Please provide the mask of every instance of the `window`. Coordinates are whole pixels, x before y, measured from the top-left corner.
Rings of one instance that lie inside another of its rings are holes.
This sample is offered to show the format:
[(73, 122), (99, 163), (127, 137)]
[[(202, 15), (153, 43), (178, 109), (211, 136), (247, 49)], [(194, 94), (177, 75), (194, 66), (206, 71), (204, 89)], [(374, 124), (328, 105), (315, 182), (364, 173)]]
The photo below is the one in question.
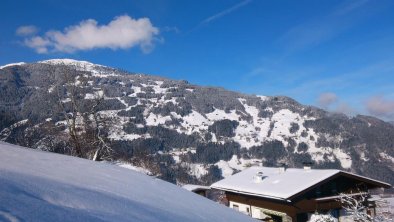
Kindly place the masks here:
[(238, 212), (239, 210), (239, 206), (234, 204), (233, 205), (233, 209), (237, 210)]
[(246, 207), (246, 211), (247, 215), (251, 216), (249, 215), (251, 215), (250, 211), (250, 207)]

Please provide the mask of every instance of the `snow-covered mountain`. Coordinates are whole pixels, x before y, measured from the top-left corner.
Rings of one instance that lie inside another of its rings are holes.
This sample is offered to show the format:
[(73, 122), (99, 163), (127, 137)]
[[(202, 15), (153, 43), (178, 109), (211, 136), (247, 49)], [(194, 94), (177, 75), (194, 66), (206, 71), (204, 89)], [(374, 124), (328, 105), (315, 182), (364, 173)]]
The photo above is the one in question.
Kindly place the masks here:
[(73, 157), (34, 150), (0, 142), (0, 221), (8, 221), (12, 222), (23, 221), (86, 221), (153, 221), (158, 222), (171, 221), (255, 221), (249, 217), (174, 185), (134, 171), (106, 163), (90, 161)]
[[(70, 136), (70, 125), (67, 119), (74, 114), (79, 135), (83, 133), (88, 136), (90, 131), (83, 127), (85, 123), (92, 122), (92, 106), (96, 110), (99, 118), (107, 120), (99, 127), (112, 151), (110, 159), (134, 164), (149, 170), (151, 173), (174, 183), (200, 183), (207, 184), (234, 173), (248, 166), (261, 163), (268, 166), (284, 162), (293, 167), (301, 166), (303, 162), (313, 161), (316, 168), (335, 168), (348, 170), (363, 175), (389, 182), (394, 184), (394, 126), (379, 119), (362, 115), (351, 117), (336, 113), (330, 113), (314, 107), (302, 105), (290, 98), (281, 96), (262, 96), (248, 95), (213, 87), (202, 87), (190, 84), (186, 81), (176, 81), (156, 76), (132, 73), (87, 62), (67, 59), (56, 59), (36, 63), (8, 65), (0, 69), (1, 102), (0, 113), (2, 120), (0, 126), (0, 140), (35, 148), (61, 153), (74, 154), (69, 149), (73, 142)], [(93, 158), (95, 152), (89, 149), (79, 156)], [(99, 105), (93, 106), (98, 98), (102, 99)]]

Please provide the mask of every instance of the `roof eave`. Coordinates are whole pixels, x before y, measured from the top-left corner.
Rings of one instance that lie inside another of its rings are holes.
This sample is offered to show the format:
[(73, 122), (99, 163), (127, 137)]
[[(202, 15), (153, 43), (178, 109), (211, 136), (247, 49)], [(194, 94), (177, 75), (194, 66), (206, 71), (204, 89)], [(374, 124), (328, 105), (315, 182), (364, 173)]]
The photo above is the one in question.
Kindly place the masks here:
[(278, 200), (279, 201), (290, 202), (292, 201), (287, 198), (279, 197), (274, 196), (264, 195), (256, 193), (243, 191), (231, 189), (230, 188), (226, 188), (217, 186), (211, 186), (211, 189), (215, 189), (225, 191), (241, 194), (245, 194), (246, 195), (260, 197), (270, 199)]
[(359, 175), (344, 171), (340, 171), (339, 174), (353, 178), (358, 179), (362, 181), (367, 182), (376, 186), (379, 186), (385, 188), (392, 188), (392, 185), (388, 183), (381, 181), (373, 179)]
[(288, 198), (288, 199), (293, 200), (299, 196), (312, 189), (328, 181), (340, 176), (350, 177), (351, 178), (360, 180), (374, 185), (378, 187), (389, 188), (393, 187), (390, 184), (380, 181), (368, 178), (368, 177), (361, 176), (351, 173), (339, 170), (338, 172), (311, 186), (295, 194)]

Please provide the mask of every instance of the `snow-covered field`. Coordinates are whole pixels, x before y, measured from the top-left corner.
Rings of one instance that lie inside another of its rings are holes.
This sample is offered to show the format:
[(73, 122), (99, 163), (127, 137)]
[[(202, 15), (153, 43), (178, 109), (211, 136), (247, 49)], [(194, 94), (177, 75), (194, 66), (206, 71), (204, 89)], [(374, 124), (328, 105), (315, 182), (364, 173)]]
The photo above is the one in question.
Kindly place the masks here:
[(251, 218), (169, 183), (150, 177), (138, 172), (107, 163), (102, 163), (61, 155), (28, 149), (0, 142), (0, 221), (134, 221), (253, 221)]

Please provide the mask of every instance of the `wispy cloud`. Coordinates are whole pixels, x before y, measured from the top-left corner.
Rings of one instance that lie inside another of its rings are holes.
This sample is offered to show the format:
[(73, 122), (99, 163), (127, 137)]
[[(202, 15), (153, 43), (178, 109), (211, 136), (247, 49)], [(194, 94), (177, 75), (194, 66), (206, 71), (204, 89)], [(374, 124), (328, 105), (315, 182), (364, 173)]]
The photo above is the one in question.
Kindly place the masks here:
[(161, 30), (163, 32), (172, 32), (177, 34), (181, 33), (181, 30), (176, 27), (164, 26), (166, 27), (162, 27)]
[(342, 102), (338, 104), (335, 109), (334, 112), (341, 113), (351, 116), (355, 115), (357, 113), (354, 109), (354, 108), (349, 105), (348, 103)]
[(337, 9), (333, 11), (333, 15), (342, 15), (346, 14), (363, 6), (369, 2), (371, 0), (359, 0), (355, 1), (344, 1)]
[(338, 101), (338, 98), (336, 94), (331, 92), (327, 92), (319, 95), (318, 99), (318, 103), (321, 107), (326, 109)]
[(119, 49), (126, 49), (138, 46), (146, 53), (153, 49), (155, 37), (159, 34), (159, 29), (153, 26), (149, 19), (147, 18), (134, 19), (126, 15), (114, 17), (112, 21), (105, 25), (99, 25), (97, 21), (90, 19), (82, 21), (77, 25), (67, 27), (62, 31), (53, 30), (47, 32), (42, 36), (35, 36), (27, 38), (24, 41), (25, 45), (33, 49), (38, 53), (61, 52), (71, 53), (77, 51), (83, 51), (101, 48), (109, 48), (114, 50)]
[[(325, 78), (320, 77), (318, 78), (311, 78), (303, 80), (302, 84), (299, 84), (292, 88), (287, 91), (288, 94), (296, 94), (308, 92), (309, 93), (325, 91), (331, 91), (335, 89), (335, 91), (339, 91), (344, 90), (351, 89), (358, 94), (362, 96), (362, 93), (366, 87), (371, 88), (378, 89), (387, 86), (391, 88), (394, 87), (394, 83), (391, 81), (386, 81), (393, 78), (391, 74), (394, 70), (394, 58), (387, 58), (386, 60), (377, 62), (360, 68), (350, 72), (343, 72), (331, 73), (326, 70), (323, 73), (326, 73)], [(309, 76), (313, 76), (317, 73), (309, 72)], [(316, 76), (321, 76), (324, 74), (320, 73)]]
[(245, 92), (256, 93), (266, 95), (286, 95), (310, 105), (315, 105), (330, 111), (344, 113), (348, 115), (353, 115), (359, 113), (374, 115), (367, 111), (364, 101), (372, 95), (383, 94), (389, 99), (394, 100), (394, 70), (394, 57), (389, 57), (384, 60), (376, 61), (372, 61), (368, 64), (364, 64), (359, 67), (349, 71), (340, 71), (333, 66), (315, 65), (311, 64), (301, 65), (286, 64), (285, 62), (275, 63), (277, 59), (265, 59), (261, 61), (259, 65), (243, 75), (243, 79), (239, 83)]
[(355, 110), (347, 103), (341, 100), (336, 93), (328, 92), (327, 92), (320, 94), (318, 97), (317, 102), (320, 108), (322, 108), (326, 110), (338, 113), (342, 113), (348, 115), (353, 115), (355, 114)]
[(220, 12), (205, 19), (199, 24), (202, 25), (203, 25), (211, 22), (218, 19), (235, 11), (242, 7), (247, 5), (248, 4), (252, 2), (252, 0), (245, 0), (241, 2), (226, 9)]
[(373, 96), (366, 101), (366, 107), (369, 114), (388, 120), (394, 120), (394, 100), (390, 100), (385, 98), (382, 96)]
[(15, 35), (22, 36), (27, 36), (36, 34), (38, 32), (38, 28), (36, 26), (30, 25), (26, 25), (28, 26), (22, 26), (18, 27), (15, 33), (17, 34)]
[(291, 53), (295, 51), (301, 50), (316, 46), (331, 39), (332, 39), (351, 27), (356, 23), (357, 19), (355, 19), (350, 16), (349, 15), (367, 4), (369, 0), (361, 0), (359, 1), (346, 1), (330, 12), (326, 14), (302, 23), (292, 27), (285, 32), (278, 40), (278, 44), (285, 46), (287, 53)]

